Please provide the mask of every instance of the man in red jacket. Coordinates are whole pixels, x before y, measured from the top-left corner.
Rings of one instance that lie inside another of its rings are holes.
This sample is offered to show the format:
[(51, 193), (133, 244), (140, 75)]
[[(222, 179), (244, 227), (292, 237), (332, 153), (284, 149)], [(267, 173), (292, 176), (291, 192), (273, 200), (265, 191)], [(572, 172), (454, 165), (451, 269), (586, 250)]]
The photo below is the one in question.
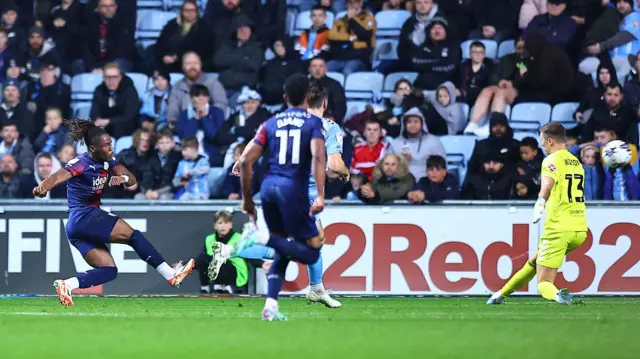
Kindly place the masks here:
[(367, 142), (355, 146), (350, 170), (352, 174), (364, 174), (368, 179), (370, 181), (377, 162), (384, 157), (388, 149), (388, 143), (382, 140), (381, 135), (381, 127), (379, 122), (372, 120), (366, 122), (364, 132), (364, 136)]

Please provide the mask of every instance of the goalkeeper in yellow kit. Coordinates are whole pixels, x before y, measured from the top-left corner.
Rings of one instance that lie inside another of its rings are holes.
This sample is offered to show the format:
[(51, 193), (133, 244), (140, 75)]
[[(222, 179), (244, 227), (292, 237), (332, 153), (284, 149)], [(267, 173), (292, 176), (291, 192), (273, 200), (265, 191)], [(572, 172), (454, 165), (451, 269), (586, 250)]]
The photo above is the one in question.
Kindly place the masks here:
[(538, 251), (532, 255), (527, 262), (506, 284), (502, 289), (492, 295), (486, 304), (500, 304), (503, 299), (532, 280), (537, 275), (539, 291), (544, 298), (562, 304), (573, 304), (573, 298), (567, 289), (558, 289), (554, 284), (554, 280), (566, 254), (577, 248), (585, 241), (587, 236), (586, 209), (583, 190), (584, 172), (582, 165), (566, 148), (566, 136), (564, 127), (560, 123), (552, 122), (540, 128), (540, 137), (544, 150), (548, 155), (543, 161), (541, 173), (541, 186), (539, 197), (534, 206), (534, 224), (539, 221), (546, 207), (547, 216), (544, 225), (543, 232), (538, 245)]

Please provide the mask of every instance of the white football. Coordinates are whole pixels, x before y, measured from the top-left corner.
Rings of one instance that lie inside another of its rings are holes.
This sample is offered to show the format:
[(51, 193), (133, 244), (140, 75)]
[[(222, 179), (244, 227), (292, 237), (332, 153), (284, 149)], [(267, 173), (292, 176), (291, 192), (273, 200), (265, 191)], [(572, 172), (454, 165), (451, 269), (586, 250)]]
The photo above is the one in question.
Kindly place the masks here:
[(628, 144), (623, 141), (619, 140), (615, 140), (608, 143), (604, 148), (602, 152), (602, 156), (604, 164), (610, 167), (615, 168), (621, 168), (627, 166), (631, 160), (632, 154)]

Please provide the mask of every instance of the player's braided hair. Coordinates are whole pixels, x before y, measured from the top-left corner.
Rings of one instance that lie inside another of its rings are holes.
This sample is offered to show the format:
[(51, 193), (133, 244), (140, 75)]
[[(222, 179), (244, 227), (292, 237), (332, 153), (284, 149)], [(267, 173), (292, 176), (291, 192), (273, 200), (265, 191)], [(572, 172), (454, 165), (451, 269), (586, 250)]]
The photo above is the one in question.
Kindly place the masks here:
[(63, 124), (69, 128), (70, 132), (69, 134), (70, 142), (75, 145), (75, 144), (84, 142), (88, 146), (93, 143), (94, 140), (107, 133), (104, 129), (94, 125), (93, 120), (83, 119), (63, 119)]

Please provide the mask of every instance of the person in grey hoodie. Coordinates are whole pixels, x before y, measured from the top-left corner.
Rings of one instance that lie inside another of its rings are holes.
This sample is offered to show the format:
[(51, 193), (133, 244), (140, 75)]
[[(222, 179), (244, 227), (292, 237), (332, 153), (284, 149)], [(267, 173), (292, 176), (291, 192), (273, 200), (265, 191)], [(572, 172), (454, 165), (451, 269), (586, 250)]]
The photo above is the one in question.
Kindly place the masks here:
[(183, 57), (182, 62), (182, 66), (185, 77), (174, 85), (169, 96), (167, 107), (167, 120), (170, 126), (177, 123), (180, 113), (188, 108), (191, 104), (190, 89), (195, 84), (200, 84), (206, 86), (209, 92), (213, 106), (222, 109), (226, 114), (228, 110), (228, 101), (225, 89), (216, 78), (208, 74), (202, 72), (202, 63), (200, 57), (194, 52), (187, 52)]
[(412, 108), (403, 115), (401, 122), (401, 135), (390, 143), (390, 152), (403, 155), (409, 163), (409, 172), (416, 178), (421, 178), (426, 176), (426, 162), (429, 156), (438, 155), (446, 158), (446, 152), (442, 144), (437, 136), (430, 134), (424, 117), (418, 108)]
[(430, 132), (435, 135), (455, 135), (463, 131), (467, 122), (461, 107), (456, 102), (456, 97), (455, 86), (452, 82), (448, 81), (439, 86), (435, 91), (423, 91), (424, 99), (430, 104), (427, 114), (427, 122)]

